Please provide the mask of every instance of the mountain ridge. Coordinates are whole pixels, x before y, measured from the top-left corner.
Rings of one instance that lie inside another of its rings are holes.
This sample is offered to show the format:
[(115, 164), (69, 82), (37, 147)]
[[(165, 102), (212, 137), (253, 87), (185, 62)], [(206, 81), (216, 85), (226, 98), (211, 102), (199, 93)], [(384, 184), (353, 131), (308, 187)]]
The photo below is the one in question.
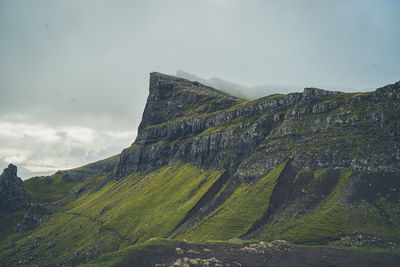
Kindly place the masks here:
[(195, 75), (182, 70), (176, 71), (176, 76), (184, 78), (193, 81), (197, 81), (201, 83), (212, 87), (238, 97), (250, 100), (252, 100), (268, 95), (279, 93), (285, 93), (285, 94), (294, 92), (299, 91), (304, 88), (300, 86), (288, 85), (268, 85), (250, 86), (246, 86), (236, 83), (225, 80), (217, 77), (213, 77), (209, 79), (204, 79), (199, 77)]
[(0, 245), (0, 258), (13, 267), (23, 258), (23, 264), (53, 265), (57, 264), (74, 265), (87, 262), (107, 252), (115, 251), (156, 237), (203, 242), (207, 240), (254, 239), (265, 241), (283, 239), (298, 244), (377, 248), (394, 251), (400, 250), (399, 230), (400, 220), (400, 82), (382, 87), (373, 92), (347, 93), (306, 87), (303, 92), (284, 95), (272, 95), (250, 101), (234, 97), (199, 83), (154, 72), (150, 76), (149, 95), (136, 139), (132, 145), (113, 157), (72, 170), (61, 171), (49, 177), (36, 177), (23, 182), (32, 201), (44, 206), (38, 214), (45, 219), (23, 233), (12, 233), (20, 214), (4, 221), (4, 229), (11, 229)]
[[(286, 95), (277, 95), (269, 96), (252, 101), (243, 101), (237, 104), (236, 109), (231, 101), (229, 107), (219, 109), (188, 116), (188, 110), (183, 114), (177, 111), (178, 116), (174, 117), (172, 121), (162, 122), (151, 120), (149, 113), (155, 113), (150, 107), (155, 105), (150, 97), (152, 93), (150, 88), (150, 94), (143, 116), (143, 119), (133, 146), (122, 153), (123, 157), (129, 151), (136, 151), (131, 148), (136, 145), (142, 146), (150, 144), (154, 144), (163, 140), (173, 141), (180, 137), (185, 138), (189, 135), (203, 132), (211, 127), (219, 127), (229, 120), (233, 120), (251, 113), (261, 113), (270, 110), (274, 113), (264, 123), (275, 124), (297, 115), (326, 113), (331, 110), (339, 108), (338, 102), (332, 101), (319, 101), (316, 99), (325, 97), (336, 94), (339, 98), (347, 94), (342, 92), (324, 90), (316, 88), (305, 88), (303, 93), (293, 93)], [(344, 104), (351, 104), (361, 100), (359, 99), (378, 101), (383, 97), (393, 94), (393, 90), (398, 90), (399, 83), (383, 87), (372, 93), (353, 94), (347, 93), (348, 96), (353, 95), (354, 97), (348, 98), (349, 103), (341, 103)], [(124, 176), (130, 172), (123, 172), (123, 168), (116, 171), (118, 176)], [(179, 148), (182, 153), (189, 148)], [(128, 159), (121, 157), (120, 162)], [(157, 78), (164, 77), (157, 73)], [(174, 113), (174, 108), (167, 111)], [(275, 167), (281, 163), (281, 161), (273, 166)], [(215, 168), (221, 169), (221, 164)], [(162, 150), (162, 145), (157, 147)], [(398, 129), (394, 129), (396, 132), (398, 135)], [(139, 165), (135, 170), (140, 169)], [(160, 153), (167, 152), (165, 151), (160, 151)], [(131, 155), (133, 158), (138, 156)], [(397, 154), (399, 150), (397, 145)], [(254, 127), (258, 127), (255, 123)], [(150, 85), (151, 88), (155, 86)]]

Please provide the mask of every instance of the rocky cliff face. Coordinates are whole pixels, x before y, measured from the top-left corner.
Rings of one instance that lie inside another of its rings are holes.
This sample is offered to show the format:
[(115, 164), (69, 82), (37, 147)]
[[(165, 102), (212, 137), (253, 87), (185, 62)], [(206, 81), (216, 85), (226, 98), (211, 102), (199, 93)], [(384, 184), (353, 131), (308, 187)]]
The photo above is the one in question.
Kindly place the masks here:
[(159, 73), (153, 71), (150, 75), (149, 95), (139, 130), (155, 125), (163, 123), (168, 123), (182, 117), (195, 116), (221, 110), (238, 103), (242, 100), (207, 86), (194, 82), (180, 78)]
[(252, 101), (247, 101), (231, 97), (183, 79), (152, 73), (150, 80), (150, 93), (135, 143), (121, 153), (119, 162), (113, 172), (116, 177), (121, 178), (138, 171), (146, 173), (176, 162), (186, 162), (205, 170), (217, 170), (223, 172), (220, 178), (186, 216), (172, 236), (185, 236), (186, 229), (198, 229), (199, 222), (208, 221), (211, 214), (230, 199), (243, 184), (254, 185), (272, 170), (285, 165), (268, 200), (269, 204), (265, 212), (245, 233), (246, 238), (259, 238), (269, 227), (275, 228), (284, 217), (289, 222), (297, 216), (311, 214), (328, 199), (335, 199), (345, 206), (362, 205), (379, 213), (392, 226), (398, 212), (385, 212), (394, 209), (400, 199), (400, 82), (380, 88), (373, 92), (355, 93), (346, 93), (306, 87), (303, 92), (284, 95), (272, 95)]
[(17, 168), (14, 164), (10, 164), (7, 168), (6, 167), (0, 177), (0, 211), (12, 212), (21, 210), (25, 210), (30, 207), (30, 203), (29, 198), (24, 188), (22, 179), (17, 176)]
[(121, 153), (120, 160), (115, 172), (117, 177), (122, 177), (135, 171), (152, 170), (175, 161), (189, 162), (201, 168), (227, 170), (243, 180), (258, 176), (292, 158), (294, 165), (305, 167), (337, 167), (363, 171), (396, 172), (400, 170), (400, 143), (399, 82), (378, 89), (374, 92), (360, 93), (345, 93), (312, 88), (307, 88), (301, 93), (268, 96), (254, 101), (246, 101), (232, 97), (197, 83), (152, 72), (150, 79), (150, 92), (136, 140), (132, 146)]

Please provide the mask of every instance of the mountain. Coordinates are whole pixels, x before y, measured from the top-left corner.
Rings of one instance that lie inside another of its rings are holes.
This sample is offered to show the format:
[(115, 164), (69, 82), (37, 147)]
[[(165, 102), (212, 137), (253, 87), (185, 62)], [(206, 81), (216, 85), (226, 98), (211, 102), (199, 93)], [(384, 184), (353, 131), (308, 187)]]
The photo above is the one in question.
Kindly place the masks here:
[[(109, 265), (141, 251), (151, 258), (159, 246), (177, 246), (171, 239), (202, 243), (210, 239), (243, 244), (234, 248), (225, 243), (215, 245), (216, 257), (222, 257), (220, 265), (226, 249), (248, 253), (282, 255), (277, 252), (286, 247), (299, 257), (301, 249), (289, 244), (314, 245), (333, 247), (362, 248), (372, 262), (399, 260), (400, 246), (400, 82), (379, 88), (372, 92), (346, 93), (306, 87), (302, 93), (276, 94), (250, 101), (230, 95), (198, 82), (154, 72), (150, 74), (149, 94), (136, 140), (119, 155), (72, 170), (60, 171), (51, 176), (31, 178), (23, 182), (32, 202), (41, 207), (34, 215), (41, 218), (27, 228), (16, 227), (27, 215), (23, 212), (7, 213), (7, 218), (0, 220), (3, 238), (0, 242), (0, 261), (8, 266), (52, 266), (57, 265), (74, 266), (96, 259), (93, 264)], [(344, 257), (338, 249), (327, 250), (336, 258)], [(176, 260), (168, 256), (160, 266), (167, 266)], [(318, 252), (318, 248), (304, 248), (309, 254)], [(147, 241), (153, 238), (169, 238), (164, 241)], [(392, 254), (370, 254), (384, 250)], [(176, 249), (176, 255), (187, 255)]]
[(252, 86), (250, 87), (235, 83), (227, 81), (218, 77), (214, 77), (209, 79), (205, 79), (201, 78), (196, 75), (187, 72), (179, 69), (176, 73), (176, 76), (193, 81), (196, 81), (208, 86), (212, 87), (225, 92), (234, 96), (247, 99), (256, 99), (263, 96), (268, 95), (279, 93), (291, 93), (301, 89), (301, 87), (292, 85), (272, 85)]

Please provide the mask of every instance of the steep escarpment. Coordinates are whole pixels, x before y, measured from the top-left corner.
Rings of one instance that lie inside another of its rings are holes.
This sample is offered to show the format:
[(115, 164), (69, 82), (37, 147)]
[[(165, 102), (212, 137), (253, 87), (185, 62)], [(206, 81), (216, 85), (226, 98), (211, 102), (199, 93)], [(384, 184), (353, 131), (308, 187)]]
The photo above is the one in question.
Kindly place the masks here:
[[(397, 223), (400, 183), (400, 124), (399, 99), (400, 82), (377, 89), (375, 92), (355, 93), (346, 93), (306, 87), (303, 92), (284, 95), (274, 95), (251, 101), (230, 102), (230, 106), (196, 115), (185, 115), (193, 112), (188, 105), (186, 113), (175, 113), (170, 107), (167, 114), (174, 119), (158, 123), (154, 120), (145, 121), (152, 116), (145, 114), (151, 110), (146, 107), (136, 140), (133, 145), (122, 152), (115, 173), (117, 178), (139, 171), (150, 171), (175, 162), (187, 162), (199, 168), (224, 172), (221, 178), (189, 213), (173, 233), (174, 237), (185, 237), (197, 239), (234, 237), (240, 235), (251, 237), (263, 236), (269, 226), (271, 232), (277, 232), (276, 227), (283, 228), (298, 217), (307, 220), (317, 210), (331, 209), (332, 214), (355, 213), (361, 216), (367, 211), (375, 214), (391, 227), (393, 220)], [(221, 235), (221, 231), (214, 231), (215, 225), (229, 225), (229, 220), (240, 218), (232, 213), (227, 216), (219, 211), (222, 207), (225, 212), (231, 207), (240, 208), (239, 204), (252, 206), (244, 201), (247, 197), (264, 203), (261, 208), (250, 216), (236, 212), (252, 221), (234, 225), (235, 230), (241, 224), (240, 231), (231, 230), (228, 235)], [(283, 172), (270, 181), (274, 186), (267, 195), (243, 191), (254, 189), (254, 184), (262, 183), (271, 170), (276, 170), (285, 165)], [(166, 89), (156, 81), (164, 81), (163, 76), (158, 73), (151, 76), (150, 96), (156, 83), (158, 92)], [(362, 221), (338, 220), (336, 226), (340, 224), (361, 226)], [(337, 231), (334, 235), (328, 230), (323, 238), (333, 239), (342, 234)], [(153, 98), (149, 96), (147, 106), (157, 106)], [(174, 86), (169, 86), (166, 90), (172, 94)], [(168, 95), (164, 95), (163, 101), (168, 103)], [(369, 191), (370, 198), (366, 196), (363, 191)], [(380, 225), (379, 219), (373, 225)], [(192, 93), (197, 88), (192, 85)], [(178, 103), (185, 101), (183, 96)], [(303, 235), (299, 240), (307, 239)], [(298, 231), (303, 231), (302, 225)], [(335, 206), (339, 202), (342, 206)]]
[(141, 123), (139, 127), (139, 131), (147, 127), (165, 122), (170, 122), (185, 116), (196, 116), (224, 109), (233, 105), (243, 100), (199, 83), (180, 78), (159, 73), (155, 72), (150, 74), (149, 94)]
[[(306, 167), (341, 167), (364, 171), (400, 171), (398, 162), (400, 155), (399, 134), (398, 91), (399, 83), (381, 88), (375, 92), (361, 93), (344, 93), (312, 88), (306, 88), (303, 93), (296, 93), (285, 95), (275, 95), (249, 102), (237, 100), (224, 102), (220, 109), (209, 112), (192, 114), (198, 110), (196, 105), (192, 107), (191, 94), (188, 98), (189, 102), (185, 112), (176, 111), (169, 106), (164, 110), (158, 104), (161, 94), (163, 103), (168, 103), (175, 100), (174, 85), (165, 86), (163, 76), (154, 73), (151, 77), (150, 94), (136, 140), (132, 146), (122, 152), (116, 172), (117, 177), (122, 177), (132, 172), (153, 169), (178, 160), (192, 163), (202, 168), (209, 168), (221, 170), (236, 170), (236, 175), (245, 178), (253, 176), (249, 172), (256, 171), (258, 175), (271, 168), (275, 168), (291, 157), (295, 165)], [(176, 93), (182, 96), (179, 102), (180, 106), (185, 105), (186, 96), (178, 88)], [(190, 92), (196, 91), (196, 85), (192, 87)], [(162, 109), (155, 112), (155, 106)], [(202, 96), (209, 93), (201, 91)]]
[[(253, 223), (244, 227), (241, 233), (255, 237), (260, 234), (267, 225), (277, 225), (277, 218), (287, 217), (288, 221), (295, 216), (310, 214), (330, 196), (344, 205), (352, 205), (359, 203), (367, 206), (388, 219), (398, 215), (398, 210), (386, 216), (377, 203), (390, 198), (385, 209), (392, 210), (399, 202), (400, 140), (400, 126), (399, 99), (400, 82), (377, 89), (375, 92), (355, 93), (346, 93), (306, 87), (303, 92), (284, 95), (273, 95), (253, 101), (242, 101), (212, 112), (198, 114), (194, 116), (177, 113), (169, 114), (175, 119), (158, 123), (146, 121), (148, 109), (146, 107), (142, 123), (136, 140), (132, 146), (122, 152), (115, 173), (117, 177), (123, 177), (133, 172), (151, 170), (176, 162), (187, 162), (202, 169), (218, 170), (224, 172), (224, 179), (219, 181), (219, 189), (210, 191), (206, 197), (207, 201), (200, 202), (191, 211), (173, 235), (191, 236), (202, 227), (210, 231), (205, 225), (219, 217), (215, 210), (230, 201), (231, 196), (237, 192), (242, 184), (254, 184), (272, 170), (286, 163), (285, 173), (280, 175), (270, 195), (263, 199), (271, 204), (264, 207), (264, 213), (253, 218)], [(373, 202), (359, 196), (365, 189), (365, 183), (372, 189)], [(159, 74), (151, 77), (152, 84), (158, 84), (156, 79), (163, 80), (163, 76)], [(147, 106), (154, 106), (153, 98), (149, 97)], [(163, 86), (158, 86), (156, 90), (163, 91)], [(202, 226), (196, 226), (200, 221)], [(173, 112), (170, 108), (167, 113)]]

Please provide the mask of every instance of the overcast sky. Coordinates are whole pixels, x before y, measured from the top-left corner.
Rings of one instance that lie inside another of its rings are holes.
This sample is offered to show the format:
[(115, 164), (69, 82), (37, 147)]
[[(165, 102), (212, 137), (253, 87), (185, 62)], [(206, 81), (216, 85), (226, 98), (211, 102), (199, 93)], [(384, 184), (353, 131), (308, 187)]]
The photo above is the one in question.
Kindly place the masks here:
[(246, 86), (271, 85), (291, 85), (295, 88), (310, 86), (348, 90), (370, 90), (400, 80), (400, 1), (337, 0), (293, 1), (212, 0), (106, 1), (97, 0), (39, 1), (0, 0), (0, 166), (3, 170), (10, 161), (19, 167), (19, 175), (23, 178), (78, 166), (116, 154), (134, 141), (148, 92), (149, 72), (157, 71), (174, 75), (177, 70), (184, 70), (206, 79), (217, 77)]

